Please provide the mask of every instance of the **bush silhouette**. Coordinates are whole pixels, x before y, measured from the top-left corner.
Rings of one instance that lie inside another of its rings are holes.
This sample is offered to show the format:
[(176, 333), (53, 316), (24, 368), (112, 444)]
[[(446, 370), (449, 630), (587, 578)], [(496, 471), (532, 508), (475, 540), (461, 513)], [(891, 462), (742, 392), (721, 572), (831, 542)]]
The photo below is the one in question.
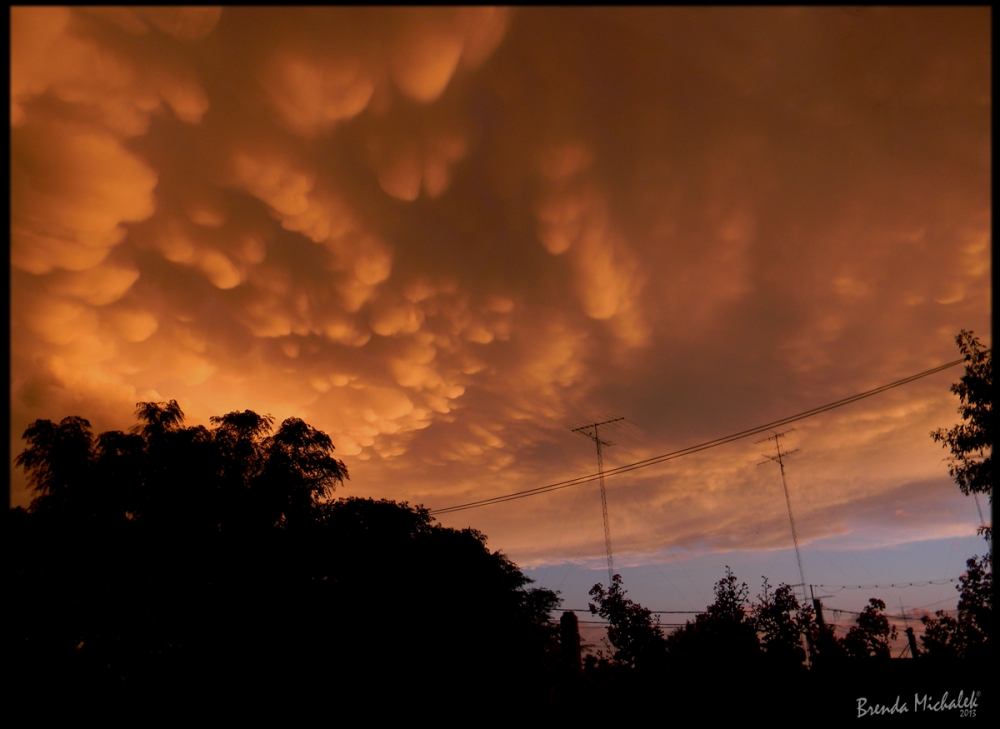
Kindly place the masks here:
[(383, 500), (332, 497), (349, 475), (327, 435), (292, 417), (272, 432), (273, 418), (246, 411), (211, 418), (212, 427), (184, 427), (181, 409), (174, 403), (139, 403), (136, 428), (92, 435), (89, 422), (79, 417), (33, 423), (23, 434), (27, 446), (14, 462), (26, 470), (35, 495), (29, 509), (10, 512), (13, 553), (12, 586), (21, 617), (8, 632), (20, 691), (71, 686), (90, 696), (205, 697), (246, 696), (279, 703), (290, 695), (369, 697), (381, 694), (394, 700), (459, 693), (469, 699), (498, 692), (501, 678), (528, 696), (543, 693), (547, 673), (558, 658), (557, 630), (548, 615), (560, 602), (552, 591), (530, 588), (530, 580), (502, 553), (489, 551), (482, 533), (438, 526), (424, 508)]

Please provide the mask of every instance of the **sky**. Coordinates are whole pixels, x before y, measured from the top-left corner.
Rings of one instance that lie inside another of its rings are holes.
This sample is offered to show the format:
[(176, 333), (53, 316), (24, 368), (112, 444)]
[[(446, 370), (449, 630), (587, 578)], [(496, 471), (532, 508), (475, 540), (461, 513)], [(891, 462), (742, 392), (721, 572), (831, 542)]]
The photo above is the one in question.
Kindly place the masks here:
[[(97, 432), (130, 427), (136, 402), (177, 399), (191, 426), (236, 409), (302, 419), (330, 435), (351, 476), (339, 493), (444, 507), (595, 473), (595, 446), (570, 428), (621, 416), (603, 460), (610, 469), (779, 419), (956, 360), (958, 330), (973, 330), (991, 347), (990, 9), (986, 8), (279, 9), (14, 7), (11, 11), (11, 454), (21, 452), (20, 433), (37, 418), (87, 417)], [(957, 423), (956, 368), (798, 423), (784, 439), (789, 491), (808, 582), (866, 583), (957, 578), (967, 557), (982, 552), (976, 507), (949, 479), (947, 453), (928, 434)], [(770, 568), (771, 583), (798, 581), (781, 478), (762, 435), (606, 480), (611, 542), (627, 588), (659, 609), (704, 608), (725, 564)], [(593, 484), (439, 517), (445, 526), (476, 528), (538, 580), (580, 607), (590, 583), (607, 580), (599, 487)], [(10, 464), (13, 506), (30, 503), (24, 475)], [(953, 585), (909, 602), (950, 597)], [(678, 566), (687, 578), (660, 579)]]

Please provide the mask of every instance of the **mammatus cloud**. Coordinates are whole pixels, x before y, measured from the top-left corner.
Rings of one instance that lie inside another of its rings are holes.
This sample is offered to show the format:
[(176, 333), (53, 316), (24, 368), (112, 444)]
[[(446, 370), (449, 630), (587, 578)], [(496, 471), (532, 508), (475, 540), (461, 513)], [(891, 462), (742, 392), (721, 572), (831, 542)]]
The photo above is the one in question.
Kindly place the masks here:
[[(640, 424), (604, 455), (610, 466), (635, 461), (819, 405), (954, 359), (953, 335), (963, 327), (987, 333), (990, 307), (990, 120), (988, 11), (973, 9), (407, 9), (13, 8), (11, 69), (12, 444), (34, 418), (89, 417), (97, 430), (128, 427), (136, 400), (177, 399), (192, 423), (239, 408), (304, 419), (329, 433), (352, 471), (351, 492), (442, 506), (562, 480), (595, 470), (593, 448), (565, 428), (613, 412)], [(887, 543), (957, 533), (969, 525), (941, 508), (950, 492), (942, 453), (926, 434), (956, 419), (943, 374), (800, 426), (794, 492), (805, 541), (878, 531)], [(732, 446), (610, 481), (613, 535), (639, 561), (677, 550), (785, 547), (784, 502), (752, 446)], [(526, 564), (601, 555), (599, 500), (585, 487), (443, 518), (448, 524), (477, 526)], [(13, 471), (15, 505), (28, 503), (22, 474)]]
[(539, 239), (548, 252), (557, 256), (566, 254), (572, 268), (577, 296), (586, 315), (595, 320), (614, 320), (614, 331), (626, 342), (637, 347), (647, 343), (648, 329), (640, 309), (640, 296), (645, 283), (639, 269), (638, 261), (620, 232), (611, 223), (608, 199), (585, 176), (594, 156), (583, 146), (565, 143), (546, 150), (539, 163), (544, 189), (536, 208)]

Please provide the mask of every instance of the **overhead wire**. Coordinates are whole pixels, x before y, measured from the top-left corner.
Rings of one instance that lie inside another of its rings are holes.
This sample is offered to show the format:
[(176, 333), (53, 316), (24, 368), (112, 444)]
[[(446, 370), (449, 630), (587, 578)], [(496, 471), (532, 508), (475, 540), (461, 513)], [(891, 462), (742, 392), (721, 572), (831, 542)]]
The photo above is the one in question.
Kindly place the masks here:
[[(649, 610), (648, 612), (652, 614), (699, 614), (706, 611), (704, 610)], [(562, 612), (585, 613), (590, 613), (589, 608), (587, 609), (559, 608), (558, 610)]]
[(958, 578), (950, 578), (952, 579), (917, 581), (919, 582), (898, 583), (883, 585), (876, 584), (872, 585), (835, 585), (813, 584), (812, 587), (820, 587), (832, 592), (837, 593), (844, 589), (862, 589), (866, 590), (879, 589), (918, 587), (933, 585), (942, 585), (956, 582)]
[[(693, 446), (604, 471), (605, 477), (636, 470), (719, 446), (841, 407), (940, 372), (967, 361), (962, 358), (870, 390), (774, 421)], [(534, 488), (429, 511), (433, 515), (450, 513), (529, 497), (591, 482), (600, 478), (602, 474), (598, 473)], [(913, 583), (902, 583), (886, 585), (815, 585), (836, 592), (845, 589), (875, 589), (898, 588), (954, 583), (955, 578), (942, 581), (931, 580)], [(696, 614), (697, 611), (660, 610), (649, 612), (653, 614)], [(833, 612), (860, 615), (860, 613), (832, 608)], [(591, 612), (583, 609), (563, 609), (564, 612)], [(905, 616), (886, 615), (890, 618), (905, 620)], [(580, 621), (588, 623), (600, 621)]]
[[(830, 585), (812, 584), (811, 587), (822, 587), (828, 590), (833, 594), (816, 596), (821, 599), (832, 597), (843, 589), (863, 589), (867, 590), (896, 588), (896, 589), (953, 583), (961, 579), (957, 577), (944, 580), (927, 580), (904, 583), (897, 583), (885, 585)], [(689, 615), (696, 615), (706, 612), (708, 608), (701, 610), (649, 610), (649, 614), (658, 615), (670, 614)], [(559, 608), (559, 612), (587, 613), (591, 612), (589, 608)], [(825, 605), (826, 610), (857, 615), (862, 613)], [(915, 610), (921, 609), (935, 605), (945, 601), (916, 607)], [(896, 617), (904, 619), (900, 616), (887, 615), (887, 617)]]
[[(859, 616), (863, 615), (863, 612), (849, 610), (838, 608), (824, 606), (824, 610), (834, 613), (836, 618), (836, 614), (845, 614)], [(913, 619), (913, 615), (907, 616), (888, 613), (882, 613), (883, 617), (892, 620), (903, 622)], [(956, 611), (940, 611), (945, 613)]]
[(964, 357), (959, 359), (873, 389), (774, 421), (675, 451), (621, 466), (598, 473), (488, 498), (430, 510), (430, 515), (441, 515), (530, 497), (588, 483), (600, 478), (613, 476), (654, 465), (716, 447), (832, 410), (904, 385), (963, 363), (968, 360)]

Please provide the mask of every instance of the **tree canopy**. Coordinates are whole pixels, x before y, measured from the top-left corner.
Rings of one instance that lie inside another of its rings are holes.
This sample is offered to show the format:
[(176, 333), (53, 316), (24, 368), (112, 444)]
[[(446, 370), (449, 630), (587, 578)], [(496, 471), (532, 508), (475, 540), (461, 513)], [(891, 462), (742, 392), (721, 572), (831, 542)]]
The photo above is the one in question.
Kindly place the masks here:
[(758, 663), (761, 653), (756, 627), (753, 622), (749, 597), (749, 589), (745, 582), (741, 582), (727, 565), (725, 576), (717, 582), (714, 588), (716, 599), (706, 610), (667, 637), (668, 650), (675, 662), (681, 661), (702, 672), (718, 671), (737, 672)]
[(595, 602), (589, 605), (590, 612), (608, 620), (608, 639), (615, 648), (609, 659), (619, 665), (627, 667), (642, 667), (659, 662), (665, 651), (666, 644), (660, 627), (650, 610), (627, 598), (620, 575), (616, 574), (612, 576), (612, 583), (607, 590), (599, 582), (588, 592)]
[(897, 632), (895, 626), (891, 624), (884, 614), (886, 607), (884, 601), (876, 598), (871, 598), (857, 619), (857, 624), (851, 627), (844, 639), (844, 645), (849, 656), (856, 659), (889, 659), (891, 655), (891, 647), (890, 642), (896, 638)]
[(110, 431), (93, 438), (89, 421), (80, 417), (67, 417), (57, 425), (48, 420), (36, 420), (22, 435), (28, 446), (14, 461), (27, 472), (35, 497), (29, 509), (69, 517), (87, 516), (105, 521), (132, 520), (156, 522), (173, 529), (269, 528), (293, 519), (316, 519), (320, 508), (349, 477), (345, 464), (333, 457), (334, 447), (329, 437), (296, 418), (288, 418), (272, 433), (273, 417), (246, 411), (211, 417), (212, 428), (183, 426), (184, 416), (176, 401), (140, 403), (136, 407), (137, 424), (130, 432)]
[(762, 649), (772, 663), (790, 666), (802, 665), (806, 658), (803, 646), (803, 634), (809, 635), (812, 621), (812, 611), (808, 608), (801, 608), (791, 586), (783, 584), (773, 591), (766, 577), (763, 577), (762, 592), (757, 595), (758, 602), (751, 607), (751, 621), (758, 633)]
[(537, 588), (502, 552), (490, 551), (481, 532), (440, 527), (423, 507), (383, 500), (333, 497), (349, 476), (328, 435), (294, 417), (273, 429), (274, 418), (247, 410), (211, 418), (209, 426), (185, 427), (182, 410), (174, 402), (137, 404), (135, 428), (93, 435), (87, 419), (37, 420), (24, 431), (26, 446), (15, 462), (27, 472), (35, 496), (28, 510), (12, 510), (13, 584), (21, 618), (10, 625), (13, 655), (24, 691), (41, 679), (89, 692), (213, 693), (221, 674), (228, 684), (269, 696), (286, 691), (368, 696), (395, 680), (397, 696), (433, 695), (445, 686), (470, 698), (497, 692), (501, 676), (528, 695), (541, 691), (551, 662), (558, 659), (557, 628), (549, 617), (560, 601), (554, 592)]
[(963, 493), (967, 495), (980, 493), (988, 495), (991, 502), (993, 478), (992, 463), (993, 430), (992, 409), (993, 398), (992, 381), (992, 350), (983, 348), (980, 342), (971, 331), (962, 330), (956, 337), (956, 342), (966, 361), (965, 372), (958, 383), (951, 385), (951, 392), (959, 396), (960, 404), (958, 409), (962, 422), (947, 430), (943, 428), (933, 431), (931, 435), (935, 442), (941, 442), (952, 453), (950, 473)]
[(956, 588), (960, 594), (957, 616), (953, 616), (942, 610), (937, 611), (934, 617), (924, 616), (922, 620), (925, 629), (922, 641), (925, 650), (929, 657), (951, 663), (957, 660), (985, 661), (989, 655), (990, 635), (992, 624), (992, 555), (970, 558)]
[[(993, 427), (992, 350), (984, 348), (974, 333), (963, 329), (956, 337), (956, 342), (966, 361), (965, 374), (951, 388), (951, 392), (959, 396), (960, 405), (958, 409), (962, 422), (947, 430), (943, 428), (931, 432), (933, 439), (949, 449), (952, 455), (949, 471), (964, 495), (986, 494), (992, 504), (993, 469), (992, 465)], [(967, 659), (975, 661), (984, 660), (987, 654), (992, 623), (992, 525), (985, 524), (978, 530), (987, 540), (987, 555), (967, 559), (967, 569), (956, 588), (960, 593), (957, 617), (938, 610), (934, 617), (923, 616), (924, 632), (922, 642), (928, 657), (946, 662)]]
[[(426, 508), (385, 500), (335, 497), (349, 478), (329, 436), (295, 417), (275, 426), (274, 417), (244, 410), (210, 418), (209, 426), (187, 426), (177, 402), (137, 403), (134, 428), (95, 435), (84, 417), (34, 421), (24, 432), (25, 447), (14, 462), (26, 471), (34, 496), (30, 507), (9, 512), (12, 555), (8, 578), (19, 616), (7, 623), (11, 661), (18, 669), (12, 690), (27, 695), (53, 686), (70, 687), (84, 695), (149, 700), (206, 695), (221, 701), (220, 675), (229, 689), (278, 703), (291, 695), (382, 701), (389, 686), (395, 701), (481, 702), (516, 696), (524, 705), (613, 695), (621, 686), (631, 686), (627, 701), (652, 701), (664, 678), (685, 694), (711, 695), (720, 684), (740, 686), (747, 701), (766, 687), (766, 676), (804, 682), (805, 634), (811, 663), (825, 682), (833, 680), (848, 659), (857, 674), (888, 659), (895, 630), (874, 598), (842, 639), (784, 584), (773, 589), (766, 578), (756, 600), (728, 566), (706, 610), (666, 637), (653, 612), (628, 597), (620, 574), (592, 589), (590, 611), (606, 620), (610, 652), (588, 660), (586, 670), (566, 671), (564, 653), (577, 656), (580, 637), (574, 621), (566, 621), (562, 650), (552, 614), (561, 601), (555, 592), (537, 587), (505, 554), (488, 549), (486, 536), (473, 529), (449, 529), (436, 523)], [(958, 617), (941, 612), (924, 626), (925, 665), (943, 665), (985, 657), (992, 622), (990, 555), (971, 560), (961, 581)]]

